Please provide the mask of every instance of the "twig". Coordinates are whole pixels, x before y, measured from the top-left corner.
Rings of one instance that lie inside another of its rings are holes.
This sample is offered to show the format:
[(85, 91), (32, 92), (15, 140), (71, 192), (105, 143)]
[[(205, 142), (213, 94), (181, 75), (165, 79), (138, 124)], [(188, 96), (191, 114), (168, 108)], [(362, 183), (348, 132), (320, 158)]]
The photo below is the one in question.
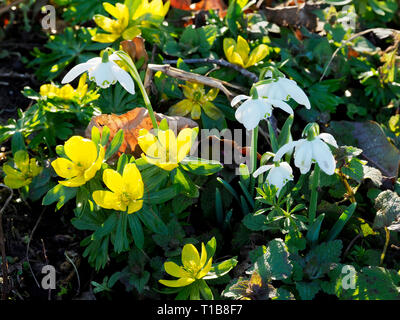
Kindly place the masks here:
[[(188, 64), (203, 63), (208, 63), (215, 64), (232, 69), (233, 69), (237, 71), (254, 82), (258, 82), (259, 79), (257, 75), (239, 66), (222, 59), (215, 59), (206, 58), (202, 59), (184, 59), (182, 60), (183, 62)], [(163, 63), (166, 64), (175, 64), (179, 61), (177, 60), (164, 60)]]
[(378, 28), (371, 28), (355, 34), (348, 39), (344, 41), (343, 42), (341, 46), (337, 48), (331, 57), (326, 67), (325, 68), (323, 73), (319, 81), (320, 82), (322, 81), (325, 76), (328, 69), (333, 61), (333, 60), (337, 54), (345, 45), (358, 37), (362, 36), (370, 32), (375, 32), (381, 30), (389, 30), (393, 33), (391, 34), (398, 33), (399, 31), (394, 29)]
[(3, 73), (0, 73), (0, 78), (11, 78), (28, 79), (33, 79), (33, 76), (29, 74), (24, 74), (13, 72), (7, 72)]
[(72, 259), (68, 256), (67, 252), (65, 250), (64, 254), (67, 259), (72, 265), (74, 269), (77, 276), (78, 286), (77, 293), (76, 291), (76, 296), (78, 296), (80, 292), (80, 278), (77, 267), (76, 266)]
[[(41, 239), (43, 251), (44, 258), (45, 256), (46, 265), (49, 265), (49, 263), (46, 250), (45, 246), (44, 241), (45, 240)], [(51, 298), (51, 288), (49, 288), (48, 295), (48, 299), (50, 302)]]
[(41, 287), (37, 279), (34, 274), (33, 270), (30, 263), (29, 256), (29, 250), (31, 241), (33, 237), (33, 235), (37, 228), (47, 207), (45, 207), (44, 211), (43, 209), (34, 227), (31, 232), (27, 245), (26, 252), (26, 259), (32, 275), (39, 289)]
[(360, 232), (356, 237), (355, 236), (351, 242), (350, 242), (345, 251), (343, 255), (343, 257), (346, 257), (347, 256), (348, 252), (354, 244), (358, 239), (358, 238), (362, 237), (361, 233)]
[(156, 71), (160, 71), (171, 77), (177, 78), (186, 81), (201, 83), (211, 87), (217, 88), (224, 92), (224, 93), (230, 101), (235, 95), (225, 87), (228, 86), (240, 90), (241, 87), (236, 86), (224, 81), (217, 79), (189, 72), (184, 71), (170, 66), (171, 65), (163, 65), (149, 64), (147, 69), (145, 83), (145, 87), (150, 85), (152, 73)]
[(380, 261), (380, 265), (382, 265), (385, 257), (389, 242), (390, 238), (390, 232), (386, 226), (384, 227), (385, 233), (385, 242), (383, 250), (381, 256)]
[(9, 291), (8, 269), (8, 264), (5, 249), (5, 242), (3, 230), (2, 219), (3, 214), (6, 207), (7, 207), (13, 196), (13, 190), (7, 186), (3, 184), (0, 184), (0, 188), (1, 187), (7, 188), (10, 192), (10, 194), (0, 211), (0, 246), (2, 258), (2, 275), (3, 279), (2, 292), (1, 300), (5, 300)]

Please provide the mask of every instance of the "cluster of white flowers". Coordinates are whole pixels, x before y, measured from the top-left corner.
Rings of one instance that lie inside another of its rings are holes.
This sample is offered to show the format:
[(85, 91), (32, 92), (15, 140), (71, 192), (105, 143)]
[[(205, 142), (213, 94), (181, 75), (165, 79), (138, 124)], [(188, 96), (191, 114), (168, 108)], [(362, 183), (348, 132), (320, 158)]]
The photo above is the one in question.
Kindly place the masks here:
[[(294, 165), (300, 169), (301, 174), (306, 174), (310, 169), (312, 163), (317, 163), (324, 173), (330, 175), (334, 174), (336, 163), (328, 144), (338, 148), (337, 144), (333, 136), (327, 133), (323, 133), (319, 134), (319, 129), (317, 124), (310, 125), (318, 128), (302, 132), (305, 138), (287, 143), (280, 148), (273, 159), (274, 164), (261, 166), (253, 174), (254, 178), (265, 172), (269, 171), (266, 180), (269, 184), (273, 185), (278, 189), (277, 196), (279, 195), (280, 191), (287, 182), (293, 179), (293, 170), (287, 162), (280, 162), (281, 158), (287, 153), (291, 153), (294, 148)], [(247, 130), (252, 130), (256, 128), (261, 120), (268, 119), (272, 114), (273, 108), (279, 108), (292, 115), (294, 110), (285, 102), (292, 98), (299, 104), (303, 105), (308, 109), (312, 108), (310, 102), (307, 96), (294, 80), (287, 79), (283, 76), (273, 78), (271, 71), (266, 74), (268, 80), (255, 84), (252, 90), (253, 96), (239, 95), (232, 100), (231, 105), (234, 106), (241, 101), (245, 100), (236, 111), (235, 115), (237, 120), (244, 125)]]

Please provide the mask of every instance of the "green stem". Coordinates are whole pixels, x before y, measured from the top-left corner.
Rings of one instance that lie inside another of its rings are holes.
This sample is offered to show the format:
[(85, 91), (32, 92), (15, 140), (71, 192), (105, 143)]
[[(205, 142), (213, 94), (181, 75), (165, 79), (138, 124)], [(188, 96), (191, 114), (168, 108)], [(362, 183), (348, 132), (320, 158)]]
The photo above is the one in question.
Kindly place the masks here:
[[(257, 154), (258, 134), (258, 126), (252, 130), (251, 144), (250, 163), (251, 164), (250, 173), (253, 173), (257, 168)], [(251, 190), (254, 190), (256, 180), (251, 174)]]
[(154, 129), (158, 129), (158, 126), (154, 112), (149, 98), (142, 82), (139, 74), (136, 68), (136, 67), (130, 57), (124, 52), (118, 51), (120, 52), (117, 52), (118, 55), (122, 60), (128, 68), (130, 73), (132, 76), (136, 81), (142, 94), (144, 101), (146, 107), (149, 113), (152, 123)]
[(320, 173), (320, 168), (316, 162), (315, 164), (314, 171), (311, 188), (311, 195), (309, 211), (309, 225), (311, 225), (314, 221), (316, 217), (316, 213), (318, 197), (318, 192)]

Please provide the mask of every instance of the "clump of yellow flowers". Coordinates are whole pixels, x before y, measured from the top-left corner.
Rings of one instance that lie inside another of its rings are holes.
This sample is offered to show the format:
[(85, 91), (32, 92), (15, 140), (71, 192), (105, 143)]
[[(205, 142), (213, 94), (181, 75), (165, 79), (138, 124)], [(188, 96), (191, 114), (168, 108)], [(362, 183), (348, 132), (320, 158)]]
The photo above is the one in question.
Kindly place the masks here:
[(3, 164), (3, 170), (6, 175), (4, 179), (4, 184), (13, 189), (17, 189), (30, 184), (33, 178), (41, 173), (43, 168), (38, 165), (35, 158), (29, 159), (28, 153), (24, 150), (20, 150), (15, 153), (13, 161), (15, 168), (7, 164)]
[(142, 157), (149, 163), (157, 166), (167, 171), (170, 171), (178, 167), (179, 163), (188, 155), (198, 132), (198, 127), (194, 128), (186, 128), (180, 131), (177, 137), (171, 129), (165, 130), (159, 130), (157, 136), (153, 135), (147, 129), (141, 129), (139, 133), (138, 143), (143, 152)]
[(67, 158), (61, 157), (54, 160), (51, 164), (57, 174), (61, 177), (68, 180), (58, 181), (61, 185), (68, 187), (78, 187), (84, 184), (95, 176), (96, 172), (100, 169), (105, 156), (105, 149), (101, 146), (97, 146), (92, 140), (86, 139), (80, 136), (73, 136), (64, 143), (64, 152)]
[(200, 119), (202, 110), (204, 111), (206, 115), (212, 119), (217, 120), (222, 117), (222, 113), (212, 102), (217, 96), (219, 92), (219, 89), (215, 88), (210, 89), (206, 94), (203, 84), (196, 83), (186, 82), (186, 84), (181, 86), (183, 89), (183, 93), (186, 98), (174, 105), (169, 109), (169, 115), (185, 116), (190, 113), (192, 119), (196, 120)]
[(208, 274), (211, 269), (212, 265), (212, 256), (207, 260), (207, 254), (206, 249), (203, 242), (201, 245), (201, 257), (195, 246), (191, 244), (187, 244), (183, 247), (182, 252), (181, 258), (183, 266), (179, 266), (175, 263), (170, 261), (164, 263), (164, 268), (167, 273), (179, 279), (176, 280), (159, 280), (160, 283), (166, 286), (171, 287), (183, 287), (191, 284), (197, 280), (204, 278)]
[(107, 33), (96, 33), (92, 38), (93, 41), (104, 43), (111, 43), (121, 38), (125, 40), (131, 40), (141, 34), (140, 26), (148, 26), (150, 22), (161, 21), (163, 20), (169, 9), (169, 0), (164, 6), (162, 0), (154, 0), (150, 2), (147, 0), (142, 0), (138, 7), (132, 13), (127, 5), (117, 2), (115, 6), (107, 2), (103, 3), (103, 7), (109, 14), (115, 18), (115, 20), (99, 14), (95, 15), (94, 20), (97, 25)]
[(134, 163), (130, 163), (125, 165), (122, 175), (113, 169), (106, 169), (103, 173), (103, 180), (106, 185), (111, 191), (98, 190), (93, 192), (93, 199), (97, 205), (106, 209), (113, 209), (119, 211), (126, 212), (129, 214), (140, 210), (143, 205), (144, 186), (140, 172)]
[(238, 65), (246, 69), (254, 65), (265, 58), (269, 52), (268, 48), (265, 44), (261, 44), (254, 49), (250, 53), (250, 48), (248, 42), (244, 38), (239, 35), (236, 42), (233, 38), (225, 38), (223, 42), (223, 48), (227, 59), (230, 63)]

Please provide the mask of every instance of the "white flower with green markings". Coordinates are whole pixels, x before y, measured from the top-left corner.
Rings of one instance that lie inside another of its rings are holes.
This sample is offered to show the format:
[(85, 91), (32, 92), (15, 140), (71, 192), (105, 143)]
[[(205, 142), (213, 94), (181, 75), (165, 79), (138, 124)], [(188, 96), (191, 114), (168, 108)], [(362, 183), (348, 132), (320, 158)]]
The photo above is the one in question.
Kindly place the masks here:
[(97, 86), (104, 88), (108, 88), (109, 86), (114, 84), (118, 81), (125, 90), (132, 94), (135, 94), (135, 86), (133, 80), (127, 71), (124, 70), (114, 61), (121, 60), (118, 55), (114, 53), (109, 56), (107, 51), (104, 50), (103, 57), (96, 57), (91, 59), (84, 63), (78, 64), (69, 71), (62, 80), (62, 84), (68, 83), (72, 81), (81, 74), (87, 71), (90, 80), (96, 82)]
[(291, 166), (286, 162), (277, 162), (272, 165), (264, 165), (257, 169), (253, 174), (255, 178), (261, 174), (265, 173), (265, 172), (269, 171), (268, 176), (267, 174), (266, 180), (270, 185), (274, 185), (278, 190), (276, 196), (278, 197), (281, 190), (286, 184), (288, 182), (293, 180), (293, 172)]

